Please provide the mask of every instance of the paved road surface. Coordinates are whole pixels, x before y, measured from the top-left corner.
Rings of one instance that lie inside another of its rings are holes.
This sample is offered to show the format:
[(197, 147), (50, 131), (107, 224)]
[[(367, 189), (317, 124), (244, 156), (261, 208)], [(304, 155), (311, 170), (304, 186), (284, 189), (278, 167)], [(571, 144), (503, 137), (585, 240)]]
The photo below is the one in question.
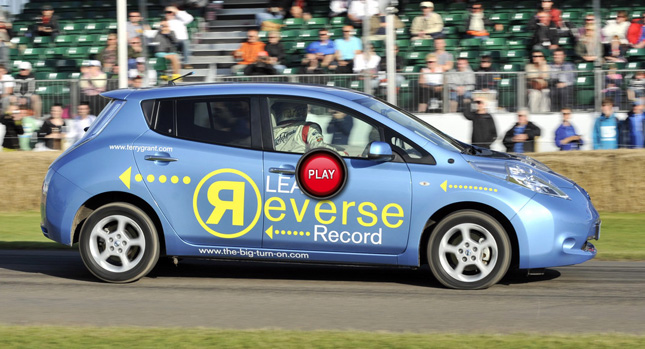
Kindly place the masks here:
[(543, 276), (524, 277), (513, 275), (494, 287), (481, 291), (458, 291), (441, 288), (426, 268), (419, 270), (300, 265), (218, 261), (184, 260), (176, 267), (167, 262), (161, 264), (147, 277), (133, 284), (116, 285), (99, 282), (85, 269), (77, 251), (0, 251), (0, 324), (29, 324), (117, 326), (208, 327), (254, 329), (259, 328), (415, 331), (420, 332), (446, 331), (451, 332), (622, 332), (645, 334), (645, 262), (605, 262), (593, 261), (577, 266), (548, 269)]

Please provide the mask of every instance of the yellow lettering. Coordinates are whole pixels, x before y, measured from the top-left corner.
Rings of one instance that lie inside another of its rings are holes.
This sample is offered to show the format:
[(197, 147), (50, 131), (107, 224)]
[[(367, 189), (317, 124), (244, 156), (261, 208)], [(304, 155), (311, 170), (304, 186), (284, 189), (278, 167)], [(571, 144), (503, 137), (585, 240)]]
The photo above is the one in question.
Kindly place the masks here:
[[(238, 226), (244, 225), (244, 204), (245, 182), (219, 181), (211, 184), (208, 190), (207, 195), (208, 200), (214, 208), (206, 223), (209, 224), (218, 224), (227, 210), (232, 210), (232, 224)], [(219, 194), (223, 190), (229, 190), (233, 192), (232, 199), (231, 201), (227, 201), (221, 200)]]
[(292, 198), (290, 199), (294, 214), (296, 219), (298, 223), (302, 222), (304, 215), (305, 214), (310, 200), (306, 199), (300, 212), (298, 212), (296, 200)]
[[(277, 217), (273, 217), (270, 212), (273, 211), (284, 211), (286, 207), (285, 208), (285, 203), (281, 198), (277, 197), (271, 197), (265, 202), (264, 211), (265, 215), (269, 220), (274, 221), (278, 221), (282, 220), (285, 216), (285, 215), (286, 214), (282, 213)], [(274, 201), (278, 203), (278, 206), (271, 206), (271, 203), (274, 202)]]
[[(404, 216), (402, 207), (399, 205), (394, 203), (390, 203), (385, 206), (382, 211), (382, 218), (384, 225), (390, 228), (397, 228), (402, 225), (403, 221), (402, 219), (398, 220), (395, 224), (390, 224), (388, 220), (388, 217), (402, 217)], [(390, 208), (395, 208), (397, 212), (393, 212), (393, 213), (388, 212)]]
[(367, 223), (364, 221), (362, 217), (358, 217), (357, 220), (359, 224), (366, 227), (370, 227), (376, 225), (377, 221), (377, 216), (374, 214), (370, 212), (365, 211), (364, 206), (368, 206), (373, 210), (371, 211), (376, 211), (377, 209), (376, 205), (370, 202), (362, 202), (358, 207), (358, 209), (359, 213), (372, 219), (371, 223)]
[[(330, 224), (334, 222), (336, 218), (333, 214), (328, 220), (323, 220), (320, 216), (321, 213), (328, 213), (335, 214), (336, 212), (336, 207), (334, 203), (328, 200), (324, 200), (317, 203), (315, 209), (315, 216), (318, 221), (322, 224)], [(327, 204), (331, 207), (328, 209), (323, 209), (320, 207), (324, 204)]]
[(342, 224), (345, 225), (347, 224), (347, 211), (350, 207), (354, 207), (356, 205), (355, 202), (349, 202), (343, 201), (343, 207), (342, 220)]

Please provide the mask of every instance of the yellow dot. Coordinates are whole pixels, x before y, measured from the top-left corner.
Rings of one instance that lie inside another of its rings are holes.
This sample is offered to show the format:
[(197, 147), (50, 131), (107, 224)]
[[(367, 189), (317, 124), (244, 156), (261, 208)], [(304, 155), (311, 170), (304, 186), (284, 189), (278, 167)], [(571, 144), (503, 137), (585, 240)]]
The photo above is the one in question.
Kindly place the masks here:
[(482, 187), (477, 188), (480, 190), (482, 190)]
[(299, 235), (302, 236), (304, 236), (304, 232), (300, 231)]
[(287, 235), (291, 235), (291, 231), (287, 231)]
[(310, 232), (306, 232), (306, 236), (310, 236)]
[(494, 188), (494, 192), (497, 192), (499, 190), (495, 189)]
[(178, 177), (176, 176), (172, 176), (171, 178), (171, 182), (175, 184), (178, 183)]
[(137, 182), (141, 182), (143, 179), (143, 178), (141, 174), (137, 174), (135, 177), (135, 179)]
[(469, 189), (473, 189), (473, 187), (471, 186), (469, 186)]
[(447, 186), (450, 188), (451, 188), (454, 186), (452, 185)]
[(488, 191), (488, 188), (484, 187), (483, 191), (484, 189), (484, 191)]
[(165, 175), (161, 175), (159, 178), (159, 182), (161, 183), (165, 183), (167, 181), (167, 177)]
[(464, 187), (461, 185), (459, 185), (459, 188), (462, 189)]
[(147, 181), (151, 183), (154, 182), (155, 178), (154, 175), (151, 174), (147, 176)]
[(183, 183), (185, 184), (189, 184), (191, 181), (190, 177), (186, 176), (183, 179)]
[(280, 232), (281, 235), (285, 235), (287, 233), (283, 230), (281, 231)]

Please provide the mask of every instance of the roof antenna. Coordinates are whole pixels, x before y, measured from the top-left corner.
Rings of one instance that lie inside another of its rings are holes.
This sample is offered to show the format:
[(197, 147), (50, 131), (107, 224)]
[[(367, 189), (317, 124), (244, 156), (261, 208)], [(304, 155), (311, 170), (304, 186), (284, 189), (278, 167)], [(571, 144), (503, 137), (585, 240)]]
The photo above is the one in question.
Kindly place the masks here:
[(168, 86), (174, 86), (177, 85), (173, 82), (175, 81), (183, 78), (194, 74), (194, 72), (192, 71), (184, 75), (180, 76), (168, 81)]

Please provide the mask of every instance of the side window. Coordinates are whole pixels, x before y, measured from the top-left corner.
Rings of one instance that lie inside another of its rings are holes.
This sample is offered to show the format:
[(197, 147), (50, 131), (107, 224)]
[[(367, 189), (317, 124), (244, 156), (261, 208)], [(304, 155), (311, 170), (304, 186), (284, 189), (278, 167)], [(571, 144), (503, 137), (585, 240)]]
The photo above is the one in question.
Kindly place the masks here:
[(393, 151), (401, 155), (405, 161), (411, 163), (436, 164), (434, 157), (422, 148), (410, 141), (393, 130), (387, 129), (386, 132), (386, 137), (387, 141), (392, 147)]
[(153, 126), (153, 129), (158, 132), (165, 135), (173, 136), (175, 127), (174, 124), (174, 100), (161, 100), (157, 105), (157, 117)]
[(176, 100), (176, 107), (177, 137), (201, 142), (244, 147), (251, 147), (251, 129), (250, 100), (246, 98), (229, 97), (225, 98), (180, 99)]
[(381, 137), (377, 127), (341, 110), (323, 102), (318, 103), (314, 101), (288, 98), (269, 98), (270, 113), (273, 129), (274, 149), (281, 152), (302, 153), (315, 148), (325, 148), (334, 150), (342, 156), (355, 157), (366, 157), (365, 150), (368, 144), (373, 141), (380, 141)]

